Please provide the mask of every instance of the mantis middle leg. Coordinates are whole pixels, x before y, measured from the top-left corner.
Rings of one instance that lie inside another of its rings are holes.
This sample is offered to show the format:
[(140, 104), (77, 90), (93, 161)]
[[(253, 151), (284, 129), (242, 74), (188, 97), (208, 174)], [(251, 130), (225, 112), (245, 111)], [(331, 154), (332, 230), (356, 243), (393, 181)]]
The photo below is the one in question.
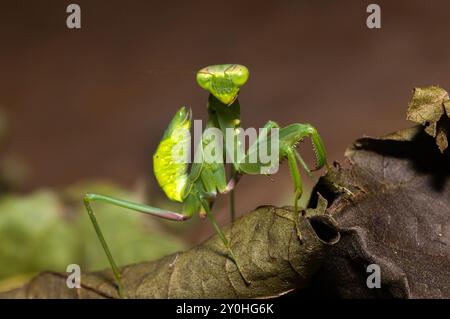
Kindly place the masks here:
[(219, 237), (222, 241), (228, 252), (231, 258), (235, 264), (239, 273), (244, 281), (248, 286), (252, 282), (248, 280), (245, 276), (230, 245), (230, 243), (228, 240), (220, 227), (211, 211), (211, 207), (207, 201), (203, 201), (202, 204), (203, 209), (206, 211), (207, 216), (209, 219)]

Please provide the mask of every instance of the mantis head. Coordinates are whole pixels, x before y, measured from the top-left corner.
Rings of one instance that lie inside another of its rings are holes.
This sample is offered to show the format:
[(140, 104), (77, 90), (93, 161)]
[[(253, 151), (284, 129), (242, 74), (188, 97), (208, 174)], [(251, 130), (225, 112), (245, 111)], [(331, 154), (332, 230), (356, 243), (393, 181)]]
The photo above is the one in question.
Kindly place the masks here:
[(199, 86), (206, 90), (216, 97), (219, 101), (228, 106), (232, 104), (237, 98), (240, 88), (247, 82), (249, 75), (249, 71), (245, 66), (237, 64), (223, 64), (219, 65), (214, 65), (206, 67), (197, 72), (197, 82)]

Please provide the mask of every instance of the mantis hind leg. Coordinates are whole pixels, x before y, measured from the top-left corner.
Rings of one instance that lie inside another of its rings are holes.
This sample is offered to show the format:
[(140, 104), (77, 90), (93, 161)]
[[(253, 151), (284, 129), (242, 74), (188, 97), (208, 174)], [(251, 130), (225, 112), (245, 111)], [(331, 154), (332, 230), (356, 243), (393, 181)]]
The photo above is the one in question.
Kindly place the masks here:
[(192, 216), (192, 212), (189, 211), (186, 213), (181, 214), (149, 206), (115, 198), (108, 196), (90, 193), (89, 193), (84, 196), (83, 201), (97, 236), (108, 259), (117, 283), (118, 292), (120, 297), (123, 298), (123, 287), (121, 281), (121, 274), (117, 265), (112, 255), (97, 221), (94, 211), (92, 210), (91, 203), (95, 201), (98, 201), (125, 208), (142, 213), (148, 214), (162, 218), (177, 221), (183, 221), (188, 219)]

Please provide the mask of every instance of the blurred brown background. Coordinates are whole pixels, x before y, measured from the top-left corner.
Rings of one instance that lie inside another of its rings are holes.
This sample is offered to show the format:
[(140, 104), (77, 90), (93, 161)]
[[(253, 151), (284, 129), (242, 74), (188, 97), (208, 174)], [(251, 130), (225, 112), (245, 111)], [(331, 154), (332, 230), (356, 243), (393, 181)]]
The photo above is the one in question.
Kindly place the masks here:
[[(195, 118), (205, 118), (207, 94), (195, 84), (195, 72), (203, 66), (221, 63), (239, 63), (250, 67), (251, 77), (241, 94), (243, 126), (260, 126), (271, 118), (284, 125), (293, 122), (311, 122), (318, 128), (327, 145), (330, 159), (342, 161), (345, 148), (355, 139), (365, 134), (375, 136), (409, 125), (405, 120), (405, 109), (414, 86), (438, 84), (448, 89), (450, 84), (449, 1), (334, 1), (329, 0), (289, 1), (131, 1), (67, 1), (55, 0), (23, 1), (0, 1), (0, 104), (10, 116), (11, 138), (7, 151), (24, 157), (32, 173), (23, 191), (45, 186), (58, 188), (88, 178), (106, 178), (130, 188), (140, 176), (146, 178), (151, 196), (161, 196), (152, 173), (151, 157), (166, 125), (176, 109), (183, 104), (192, 107)], [(285, 190), (292, 190), (285, 165), (272, 182), (264, 176), (245, 178), (239, 186), (238, 207), (241, 213), (261, 204), (288, 204)], [(366, 6), (372, 2), (378, 3), (382, 10), (382, 29), (372, 31), (366, 27)], [(82, 30), (66, 29), (66, 6), (74, 2), (82, 8)], [(309, 144), (304, 144), (305, 154), (310, 154)]]

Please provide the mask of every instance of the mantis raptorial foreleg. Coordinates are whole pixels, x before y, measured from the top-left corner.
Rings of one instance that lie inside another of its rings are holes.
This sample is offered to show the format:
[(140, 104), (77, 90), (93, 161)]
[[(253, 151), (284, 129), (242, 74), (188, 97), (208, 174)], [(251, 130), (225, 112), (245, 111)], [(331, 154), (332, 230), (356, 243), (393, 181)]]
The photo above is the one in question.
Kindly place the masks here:
[(291, 176), (293, 180), (295, 192), (294, 193), (294, 212), (298, 212), (298, 200), (301, 198), (303, 191), (300, 172), (299, 171), (297, 162), (293, 151), (292, 148), (288, 147), (285, 151), (286, 153), (290, 171)]
[(296, 149), (293, 149), (294, 153), (297, 160), (303, 168), (307, 174), (312, 180), (314, 177), (311, 171), (304, 160), (303, 159), (299, 153)]
[[(322, 140), (314, 127), (309, 124), (292, 124), (286, 127), (280, 128), (277, 123), (270, 121), (263, 127), (269, 130), (276, 128), (280, 129), (278, 133), (279, 151), (279, 160), (286, 158), (288, 161), (290, 171), (294, 184), (295, 189), (294, 202), (294, 209), (298, 212), (298, 201), (301, 197), (303, 193), (301, 177), (299, 172), (298, 163), (304, 168), (306, 172), (310, 175), (311, 171), (296, 149), (296, 145), (306, 137), (310, 137), (312, 141), (316, 157), (316, 170), (326, 165), (326, 155), (324, 146)], [(240, 172), (247, 174), (260, 174), (266, 164), (260, 162), (252, 163), (251, 158), (258, 154), (260, 147), (265, 144), (270, 144), (277, 139), (266, 131), (266, 134), (260, 134), (256, 142), (250, 147), (244, 160), (240, 162), (238, 168)]]

